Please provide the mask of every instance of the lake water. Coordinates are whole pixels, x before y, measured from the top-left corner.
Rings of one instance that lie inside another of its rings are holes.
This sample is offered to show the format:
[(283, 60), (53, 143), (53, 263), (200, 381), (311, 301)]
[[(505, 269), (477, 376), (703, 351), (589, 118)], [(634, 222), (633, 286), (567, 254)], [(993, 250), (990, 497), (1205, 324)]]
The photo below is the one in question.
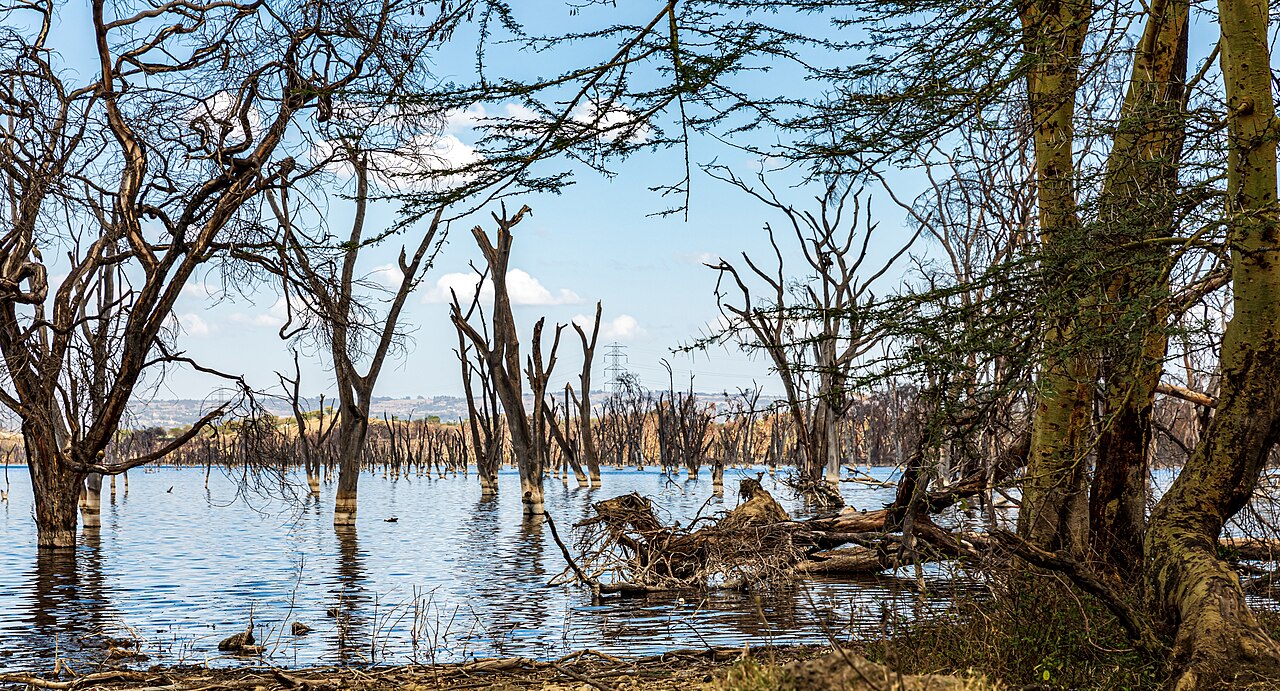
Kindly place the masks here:
[[(896, 622), (945, 604), (949, 579), (934, 573), (926, 599), (893, 578), (807, 582), (760, 599), (739, 592), (665, 594), (633, 599), (607, 598), (595, 606), (584, 587), (546, 585), (566, 566), (543, 520), (522, 519), (517, 473), (503, 469), (497, 500), (481, 499), (476, 477), (361, 477), (358, 526), (337, 534), (332, 525), (332, 485), (324, 485), (318, 502), (301, 490), (269, 482), (247, 491), (243, 483), (214, 469), (206, 490), (203, 469), (155, 468), (131, 472), (127, 494), (120, 480), (113, 497), (104, 485), (101, 529), (82, 534), (78, 550), (49, 555), (36, 550), (30, 485), (26, 467), (8, 467), (0, 481), (11, 497), (0, 505), (0, 671), (51, 669), (56, 656), (86, 664), (101, 657), (102, 635), (139, 639), (147, 659), (134, 664), (235, 664), (217, 652), (217, 641), (246, 627), (250, 619), (271, 663), (288, 666), (449, 661), (492, 656), (554, 657), (585, 648), (633, 656), (680, 648), (823, 642), (828, 638), (877, 637)], [(708, 471), (698, 482), (647, 471), (605, 469), (602, 489), (580, 489), (548, 477), (545, 503), (566, 541), (573, 522), (590, 514), (590, 503), (635, 490), (652, 498), (669, 520), (688, 521), (698, 513), (733, 508), (739, 471), (727, 470), (725, 498), (714, 498)], [(891, 499), (893, 489), (842, 482), (844, 497), (851, 506), (875, 510)], [(806, 512), (767, 474), (763, 483), (795, 517)], [(310, 635), (293, 636), (287, 628), (296, 620), (315, 628)], [(891, 469), (870, 469), (872, 475), (887, 479)]]

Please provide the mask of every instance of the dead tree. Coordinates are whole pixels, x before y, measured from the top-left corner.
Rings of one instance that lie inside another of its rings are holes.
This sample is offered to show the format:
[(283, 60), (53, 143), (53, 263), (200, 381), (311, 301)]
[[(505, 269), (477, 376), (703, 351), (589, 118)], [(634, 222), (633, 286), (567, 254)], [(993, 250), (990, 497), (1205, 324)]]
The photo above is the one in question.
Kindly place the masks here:
[(548, 385), (556, 363), (556, 356), (564, 325), (556, 326), (551, 348), (544, 359), (542, 351), (542, 333), (545, 323), (545, 317), (536, 322), (533, 330), (530, 354), (527, 359), (525, 372), (533, 400), (533, 409), (529, 418), (533, 454), (537, 466), (544, 468), (550, 466), (553, 440), (563, 449), (567, 458), (571, 458), (580, 482), (585, 479), (576, 458), (558, 425), (553, 398), (547, 396)]
[[(216, 406), (184, 437), (143, 456), (106, 461), (103, 453), (116, 434), (136, 386), (175, 362), (195, 365), (172, 346), (174, 304), (196, 270), (240, 243), (252, 243), (260, 214), (250, 206), (263, 190), (279, 186), (297, 163), (286, 151), (298, 120), (329, 105), (335, 92), (368, 90), (389, 73), (405, 73), (402, 57), (413, 62), (422, 20), (400, 27), (404, 8), (383, 2), (314, 2), (280, 15), (262, 3), (159, 4), (131, 14), (127, 7), (94, 0), (85, 15), (62, 15), (53, 2), (36, 0), (6, 6), (0, 13), (0, 67), (8, 76), (0, 87), (0, 153), (6, 214), (0, 218), (0, 349), (5, 373), (0, 401), (20, 417), (35, 498), (38, 543), (43, 549), (74, 546), (77, 496), (87, 473), (115, 474), (156, 459), (190, 439), (228, 406)], [(96, 71), (65, 71), (53, 62), (49, 43), (68, 30), (89, 36)], [(53, 286), (40, 247), (68, 248), (57, 260), (57, 273), (66, 276)], [(128, 276), (104, 302), (109, 274)]]
[(277, 372), (277, 376), (288, 399), (297, 429), (294, 445), (302, 462), (311, 494), (319, 496), (320, 478), (327, 441), (334, 428), (335, 416), (326, 427), (324, 418), (325, 400), (323, 395), (319, 398), (317, 412), (317, 423), (315, 433), (311, 433), (306, 404), (301, 395), (301, 372), (298, 353), (296, 348), (293, 352), (294, 362), (294, 376), (290, 378)]
[[(496, 496), (498, 491), (497, 476), (504, 452), (504, 435), (496, 390), (482, 356), (478, 362), (472, 362), (471, 355), (472, 350), (468, 343), (466, 333), (455, 317), (454, 322), (458, 335), (458, 348), (455, 352), (460, 362), (463, 387), (468, 411), (467, 427), (471, 438), (471, 452), (477, 467), (482, 496)], [(462, 323), (468, 323), (479, 308), (477, 291), (466, 313), (461, 312), (456, 293), (452, 294), (453, 314), (461, 316)], [(489, 342), (488, 327), (481, 310), (479, 317), (482, 340)], [(480, 283), (484, 282), (485, 274), (481, 274)], [(474, 388), (478, 379), (479, 391)]]
[(713, 487), (722, 488), (725, 467), (753, 463), (756, 457), (757, 421), (760, 412), (757, 407), (763, 389), (758, 385), (751, 389), (740, 388), (736, 396), (730, 396), (726, 392), (727, 408), (723, 414), (723, 419), (715, 432), (715, 441), (717, 452), (712, 460), (712, 473)]
[(586, 466), (590, 475), (590, 485), (598, 488), (601, 484), (599, 454), (592, 432), (592, 412), (590, 399), (591, 371), (598, 337), (602, 311), (602, 304), (598, 301), (591, 333), (589, 339), (579, 323), (574, 322), (573, 326), (581, 341), (583, 356), (583, 363), (579, 379), (579, 393), (575, 393), (569, 386), (565, 388), (573, 398), (578, 410), (578, 422), (579, 458)]
[[(393, 287), (386, 314), (380, 314), (361, 302), (356, 290), (364, 284), (355, 274), (362, 250), (368, 243), (364, 224), (370, 197), (370, 175), (369, 154), (350, 145), (341, 153), (355, 173), (355, 216), (345, 241), (333, 246), (324, 238), (309, 237), (297, 221), (297, 209), (291, 204), (289, 187), (267, 196), (279, 227), (279, 261), (274, 267), (283, 281), (286, 295), (293, 295), (300, 306), (299, 318), (327, 344), (338, 390), (339, 418), (337, 435), (339, 476), (335, 500), (334, 525), (353, 525), (356, 517), (359, 462), (368, 432), (373, 391), (386, 359), (400, 336), (399, 319), (408, 296), (421, 281), (434, 256), (428, 256), (436, 245), (443, 209), (437, 210), (427, 229), (422, 234), (411, 257), (403, 246), (398, 258), (399, 284)], [(360, 361), (367, 361), (363, 375), (359, 369)], [(288, 333), (289, 323), (280, 329), (282, 334)]]
[[(487, 271), (494, 294), (491, 315), (492, 336), (488, 339), (462, 316), (455, 299), (451, 317), (457, 329), (468, 338), (487, 370), (505, 414), (512, 451), (519, 468), (524, 512), (531, 515), (543, 514), (543, 459), (538, 453), (533, 430), (523, 404), (519, 342), (507, 287), (507, 277), (512, 239), (511, 229), (531, 210), (525, 205), (513, 216), (508, 215), (504, 206), (500, 214), (492, 214), (498, 228), (495, 245), (480, 226), (473, 227), (473, 235), (486, 261)], [(478, 300), (485, 281), (479, 281), (474, 300)]]
[[(549, 398), (543, 412), (548, 432), (560, 450), (561, 457), (573, 471), (579, 487), (591, 485), (589, 478), (584, 471), (581, 462), (582, 437), (576, 432), (570, 402), (572, 387), (566, 384), (563, 405), (557, 405), (554, 398)], [(559, 417), (559, 410), (564, 410), (563, 424)]]
[[(805, 262), (802, 276), (787, 276), (779, 234), (767, 223), (765, 228), (774, 251), (774, 267), (766, 269), (744, 252), (739, 266), (724, 259), (708, 266), (721, 274), (715, 291), (729, 326), (710, 341), (722, 343), (734, 340), (746, 351), (764, 350), (783, 385), (789, 413), (794, 420), (803, 462), (801, 477), (812, 486), (825, 478), (830, 484), (838, 481), (841, 461), (837, 429), (851, 402), (849, 379), (857, 359), (880, 342), (875, 325), (865, 316), (871, 300), (871, 286), (911, 247), (909, 241), (885, 263), (864, 277), (863, 271), (874, 226), (862, 211), (858, 192), (844, 181), (832, 181), (818, 200), (818, 213), (800, 211), (779, 199), (761, 175), (759, 191), (726, 171), (722, 178), (783, 215)], [(736, 300), (722, 287), (727, 277), (736, 291)], [(752, 283), (762, 284), (764, 296), (756, 296)]]
[[(709, 433), (715, 415), (713, 407), (701, 405), (693, 390), (693, 381), (691, 377), (689, 392), (676, 392), (672, 382), (666, 394), (660, 394), (654, 412), (657, 422), (657, 439), (663, 467), (668, 470), (684, 466), (690, 478), (697, 478), (708, 449), (714, 439)], [(664, 361), (669, 373), (671, 367)]]

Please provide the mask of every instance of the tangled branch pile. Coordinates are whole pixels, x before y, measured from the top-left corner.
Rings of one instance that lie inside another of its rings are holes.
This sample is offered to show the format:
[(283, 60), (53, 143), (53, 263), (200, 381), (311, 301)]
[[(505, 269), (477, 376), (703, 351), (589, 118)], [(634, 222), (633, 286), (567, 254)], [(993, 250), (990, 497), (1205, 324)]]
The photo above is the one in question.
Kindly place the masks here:
[(664, 525), (656, 516), (651, 501), (633, 492), (594, 504), (596, 515), (575, 525), (579, 530), (577, 545), (581, 575), (605, 593), (636, 593), (694, 587), (760, 587), (775, 581), (805, 556), (792, 539), (793, 524), (788, 514), (756, 479), (742, 479), (739, 491), (742, 503), (718, 519), (698, 518), (688, 526)]

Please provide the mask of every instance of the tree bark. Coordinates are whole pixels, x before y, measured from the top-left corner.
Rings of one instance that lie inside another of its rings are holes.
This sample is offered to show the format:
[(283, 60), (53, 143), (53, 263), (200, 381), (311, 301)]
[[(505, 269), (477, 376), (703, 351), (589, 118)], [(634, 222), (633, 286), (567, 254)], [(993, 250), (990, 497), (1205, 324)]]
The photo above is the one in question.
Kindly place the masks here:
[(100, 527), (102, 475), (98, 473), (89, 473), (85, 478), (81, 498), (80, 507), (83, 525), (87, 528)]
[(76, 544), (77, 506), (85, 474), (70, 468), (68, 461), (57, 448), (53, 431), (46, 429), (36, 422), (29, 420), (23, 423), (24, 442), (32, 481), (37, 529), (37, 544), (39, 549), (74, 549)]
[(1173, 658), (1177, 672), (1175, 688), (1181, 690), (1227, 687), (1258, 679), (1280, 680), (1280, 650), (1249, 610), (1238, 577), (1217, 555), (1218, 537), (1226, 521), (1248, 503), (1277, 436), (1280, 419), (1280, 285), (1280, 216), (1277, 212), (1276, 128), (1269, 62), (1267, 4), (1248, 0), (1220, 0), (1221, 61), (1228, 107), (1228, 170), (1226, 214), (1232, 257), (1233, 285), (1233, 315), (1224, 335), (1220, 359), (1221, 389), (1216, 412), (1194, 454), (1153, 512), (1145, 541), (1149, 595), (1168, 623), (1177, 628)]
[[(461, 313), (456, 302), (451, 317), (456, 327), (468, 338), (483, 360), (496, 395), (504, 411), (513, 455), (519, 468), (524, 513), (532, 515), (544, 514), (542, 483), (544, 472), (543, 458), (537, 453), (532, 427), (523, 402), (518, 333), (516, 329), (506, 282), (512, 241), (511, 229), (531, 210), (525, 205), (513, 216), (508, 216), (504, 208), (501, 216), (493, 214), (498, 226), (496, 244), (491, 243), (481, 226), (473, 227), (473, 235), (486, 260), (494, 292), (491, 341), (469, 324)], [(477, 299), (484, 280), (477, 285)]]
[(335, 496), (334, 526), (350, 526), (355, 524), (357, 509), (358, 481), (361, 468), (361, 460), (368, 429), (367, 403), (344, 406), (341, 412), (342, 418), (339, 428), (339, 474)]
[[(1087, 301), (1068, 294), (1049, 307), (1045, 339), (1046, 352), (1039, 377), (1039, 398), (1034, 416), (1032, 441), (1017, 532), (1036, 546), (1052, 552), (1061, 549), (1082, 553), (1087, 541), (1086, 449), (1091, 418), (1096, 364), (1070, 351), (1079, 334), (1081, 313), (1088, 310)], [(1082, 237), (1074, 188), (1073, 126), (1080, 54), (1091, 17), (1091, 3), (1080, 0), (1031, 0), (1021, 11), (1025, 49), (1033, 64), (1026, 81), (1034, 130), (1037, 194), (1041, 239), (1049, 269), (1070, 261)]]
[(1126, 578), (1140, 570), (1149, 480), (1148, 450), (1152, 432), (1151, 414), (1167, 348), (1166, 322), (1169, 309), (1162, 304), (1170, 289), (1164, 267), (1169, 260), (1167, 248), (1142, 241), (1173, 235), (1178, 173), (1185, 133), (1182, 111), (1187, 67), (1189, 4), (1183, 0), (1154, 0), (1136, 52), (1132, 74), (1109, 160), (1095, 225), (1101, 245), (1112, 248), (1107, 259), (1115, 265), (1107, 302), (1116, 312), (1104, 316), (1114, 346), (1103, 357), (1105, 391), (1095, 473), (1090, 495), (1090, 543), (1094, 556), (1111, 572)]

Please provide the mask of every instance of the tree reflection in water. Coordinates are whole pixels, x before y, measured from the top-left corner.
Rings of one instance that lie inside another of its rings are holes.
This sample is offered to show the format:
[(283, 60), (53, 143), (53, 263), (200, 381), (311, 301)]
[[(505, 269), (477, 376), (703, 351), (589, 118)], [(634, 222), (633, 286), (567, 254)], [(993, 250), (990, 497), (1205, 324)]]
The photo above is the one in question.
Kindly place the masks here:
[(335, 650), (339, 663), (343, 665), (369, 663), (371, 650), (365, 646), (371, 639), (368, 606), (370, 600), (365, 583), (364, 554), (359, 550), (355, 526), (334, 526), (338, 546), (338, 556), (335, 587), (331, 591), (333, 605), (326, 612), (335, 622), (336, 639)]
[(26, 645), (52, 661), (55, 653), (72, 657), (86, 648), (100, 643), (94, 636), (103, 632), (107, 623), (108, 599), (105, 593), (99, 528), (83, 530), (77, 548), (72, 550), (36, 550), (34, 574), (22, 581), (32, 585), (32, 597), (24, 599), (28, 604), (25, 620), (27, 624)]

